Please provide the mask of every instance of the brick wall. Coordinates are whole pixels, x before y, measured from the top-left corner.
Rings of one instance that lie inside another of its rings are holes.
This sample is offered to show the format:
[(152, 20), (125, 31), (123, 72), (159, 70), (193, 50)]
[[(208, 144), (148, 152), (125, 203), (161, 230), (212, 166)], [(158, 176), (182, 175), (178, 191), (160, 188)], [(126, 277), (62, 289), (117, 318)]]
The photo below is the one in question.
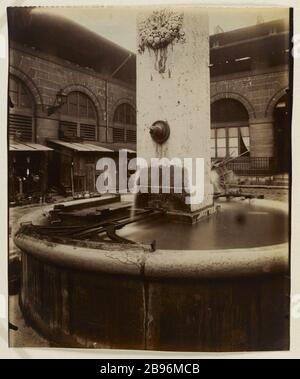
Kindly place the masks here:
[[(67, 93), (73, 91), (79, 91), (83, 92), (91, 98), (97, 110), (98, 126), (98, 140), (102, 142), (106, 142), (106, 126), (110, 130), (113, 126), (113, 114), (117, 105), (123, 102), (129, 102), (135, 109), (135, 89), (125, 83), (103, 77), (91, 69), (80, 67), (71, 63), (52, 56), (48, 56), (38, 51), (12, 43), (10, 49), (10, 73), (20, 78), (28, 87), (34, 98), (36, 106), (36, 137), (38, 143), (44, 143), (46, 138), (58, 138), (58, 128), (60, 117), (59, 110), (49, 117), (47, 114), (47, 107), (53, 105), (58, 91), (62, 89)], [(106, 120), (106, 106), (107, 108), (107, 115), (108, 123)], [(106, 90), (108, 96), (106, 101)], [(112, 142), (111, 138), (108, 142)]]
[[(61, 89), (68, 91), (76, 90), (84, 92), (92, 99), (96, 107), (98, 116), (98, 140), (102, 142), (112, 142), (113, 116), (115, 110), (119, 104), (126, 102), (136, 108), (135, 89), (124, 83), (110, 79), (107, 83), (107, 89), (105, 78), (88, 68), (84, 68), (26, 47), (12, 44), (10, 48), (10, 72), (25, 82), (34, 96), (36, 105), (36, 128), (37, 142), (44, 143), (46, 138), (58, 138), (58, 127), (61, 113), (57, 112), (49, 117), (46, 109), (54, 103), (57, 92)], [(252, 156), (262, 157), (274, 155), (274, 136), (273, 113), (274, 107), (288, 86), (288, 66), (278, 66), (271, 71), (266, 69), (262, 71), (230, 74), (232, 75), (213, 77), (211, 81), (211, 102), (224, 98), (233, 98), (241, 102), (248, 111), (250, 128), (250, 148)], [(107, 119), (105, 112), (107, 106)], [(136, 126), (128, 126), (134, 129)]]
[(250, 133), (250, 152), (252, 157), (259, 157), (274, 156), (274, 124), (273, 115), (274, 107), (279, 99), (285, 94), (285, 91), (288, 87), (288, 66), (280, 66), (275, 69), (263, 72), (252, 72), (235, 74), (224, 77), (218, 77), (212, 78), (211, 85), (211, 103), (222, 98), (232, 98), (241, 102), (247, 110), (249, 115)]

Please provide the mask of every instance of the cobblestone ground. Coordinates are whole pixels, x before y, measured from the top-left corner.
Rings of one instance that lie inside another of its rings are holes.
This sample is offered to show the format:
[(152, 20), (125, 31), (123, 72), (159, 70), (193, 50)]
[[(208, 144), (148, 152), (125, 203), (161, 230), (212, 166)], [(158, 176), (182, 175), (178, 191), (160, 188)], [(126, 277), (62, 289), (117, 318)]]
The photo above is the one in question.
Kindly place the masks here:
[[(9, 314), (10, 322), (18, 327), (18, 331), (10, 331), (10, 347), (49, 347), (50, 343), (29, 326), (26, 323), (22, 315), (18, 302), (18, 294), (10, 297), (9, 302)], [(242, 189), (242, 193), (246, 194), (263, 195), (267, 199), (288, 202), (288, 190), (281, 189), (259, 188), (251, 188), (247, 187)], [(15, 221), (32, 210), (41, 205), (34, 205), (30, 206), (12, 208), (10, 211), (9, 223), (10, 231)], [(13, 242), (10, 236), (10, 257), (18, 255), (18, 251)], [(126, 201), (130, 199), (127, 195)]]

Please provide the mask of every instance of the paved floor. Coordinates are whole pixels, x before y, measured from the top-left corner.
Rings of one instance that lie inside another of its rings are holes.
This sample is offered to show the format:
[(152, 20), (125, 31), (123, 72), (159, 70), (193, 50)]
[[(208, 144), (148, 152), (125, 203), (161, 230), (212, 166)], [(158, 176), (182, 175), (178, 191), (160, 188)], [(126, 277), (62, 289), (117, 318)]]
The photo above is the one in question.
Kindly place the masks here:
[(28, 325), (26, 323), (23, 317), (18, 303), (19, 297), (18, 295), (14, 295), (9, 297), (9, 308), (10, 322), (14, 325), (18, 327), (18, 331), (10, 330), (9, 337), (9, 343), (10, 347), (49, 347), (50, 343), (46, 339), (41, 336), (33, 329)]

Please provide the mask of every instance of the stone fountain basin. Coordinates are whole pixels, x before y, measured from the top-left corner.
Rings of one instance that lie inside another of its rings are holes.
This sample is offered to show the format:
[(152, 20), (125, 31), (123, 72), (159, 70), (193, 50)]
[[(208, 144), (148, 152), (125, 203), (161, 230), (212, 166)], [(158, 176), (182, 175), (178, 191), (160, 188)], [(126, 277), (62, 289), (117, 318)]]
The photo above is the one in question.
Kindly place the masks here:
[[(287, 275), (289, 271), (289, 250), (287, 242), (269, 246), (220, 250), (157, 250), (153, 253), (143, 245), (122, 245), (114, 243), (77, 242), (57, 243), (18, 232), (18, 225), (13, 239), (22, 252), (22, 274), (20, 303), (25, 317), (43, 334), (60, 346), (77, 347), (99, 347), (167, 350), (210, 351), (281, 350), (288, 348), (288, 311), (289, 281)], [(19, 223), (30, 221), (34, 224), (47, 224), (47, 213), (53, 206), (49, 206), (25, 216)], [(254, 199), (258, 205), (288, 213), (288, 207), (282, 202)]]
[[(189, 250), (161, 249), (151, 252), (143, 246), (122, 245), (114, 243), (79, 243), (75, 241), (71, 245), (55, 243), (30, 236), (20, 235), (14, 237), (16, 245), (22, 250), (32, 254), (38, 258), (60, 265), (80, 269), (88, 269), (94, 271), (135, 275), (139, 276), (142, 271), (145, 276), (192, 277), (238, 276), (281, 271), (286, 271), (289, 266), (288, 242), (284, 243), (258, 247), (248, 248), (196, 250)], [(21, 219), (15, 229), (16, 233), (20, 224), (26, 222), (42, 225), (47, 223), (47, 213), (53, 206), (43, 207), (43, 211), (37, 210)], [(252, 203), (288, 213), (288, 206), (284, 203), (270, 200), (254, 199)], [(132, 264), (128, 264), (129, 258)]]

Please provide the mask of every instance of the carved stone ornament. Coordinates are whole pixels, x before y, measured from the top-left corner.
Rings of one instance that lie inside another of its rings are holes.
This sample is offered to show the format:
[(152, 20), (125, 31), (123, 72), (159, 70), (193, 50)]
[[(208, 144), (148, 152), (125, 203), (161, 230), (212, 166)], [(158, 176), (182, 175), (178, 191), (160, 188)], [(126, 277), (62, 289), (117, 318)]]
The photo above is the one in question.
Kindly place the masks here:
[(138, 51), (141, 55), (146, 49), (155, 51), (155, 69), (161, 73), (166, 72), (166, 65), (168, 49), (169, 46), (179, 42), (184, 44), (185, 40), (185, 33), (182, 29), (183, 19), (183, 14), (174, 12), (166, 9), (155, 11), (146, 19), (139, 23), (139, 44)]

